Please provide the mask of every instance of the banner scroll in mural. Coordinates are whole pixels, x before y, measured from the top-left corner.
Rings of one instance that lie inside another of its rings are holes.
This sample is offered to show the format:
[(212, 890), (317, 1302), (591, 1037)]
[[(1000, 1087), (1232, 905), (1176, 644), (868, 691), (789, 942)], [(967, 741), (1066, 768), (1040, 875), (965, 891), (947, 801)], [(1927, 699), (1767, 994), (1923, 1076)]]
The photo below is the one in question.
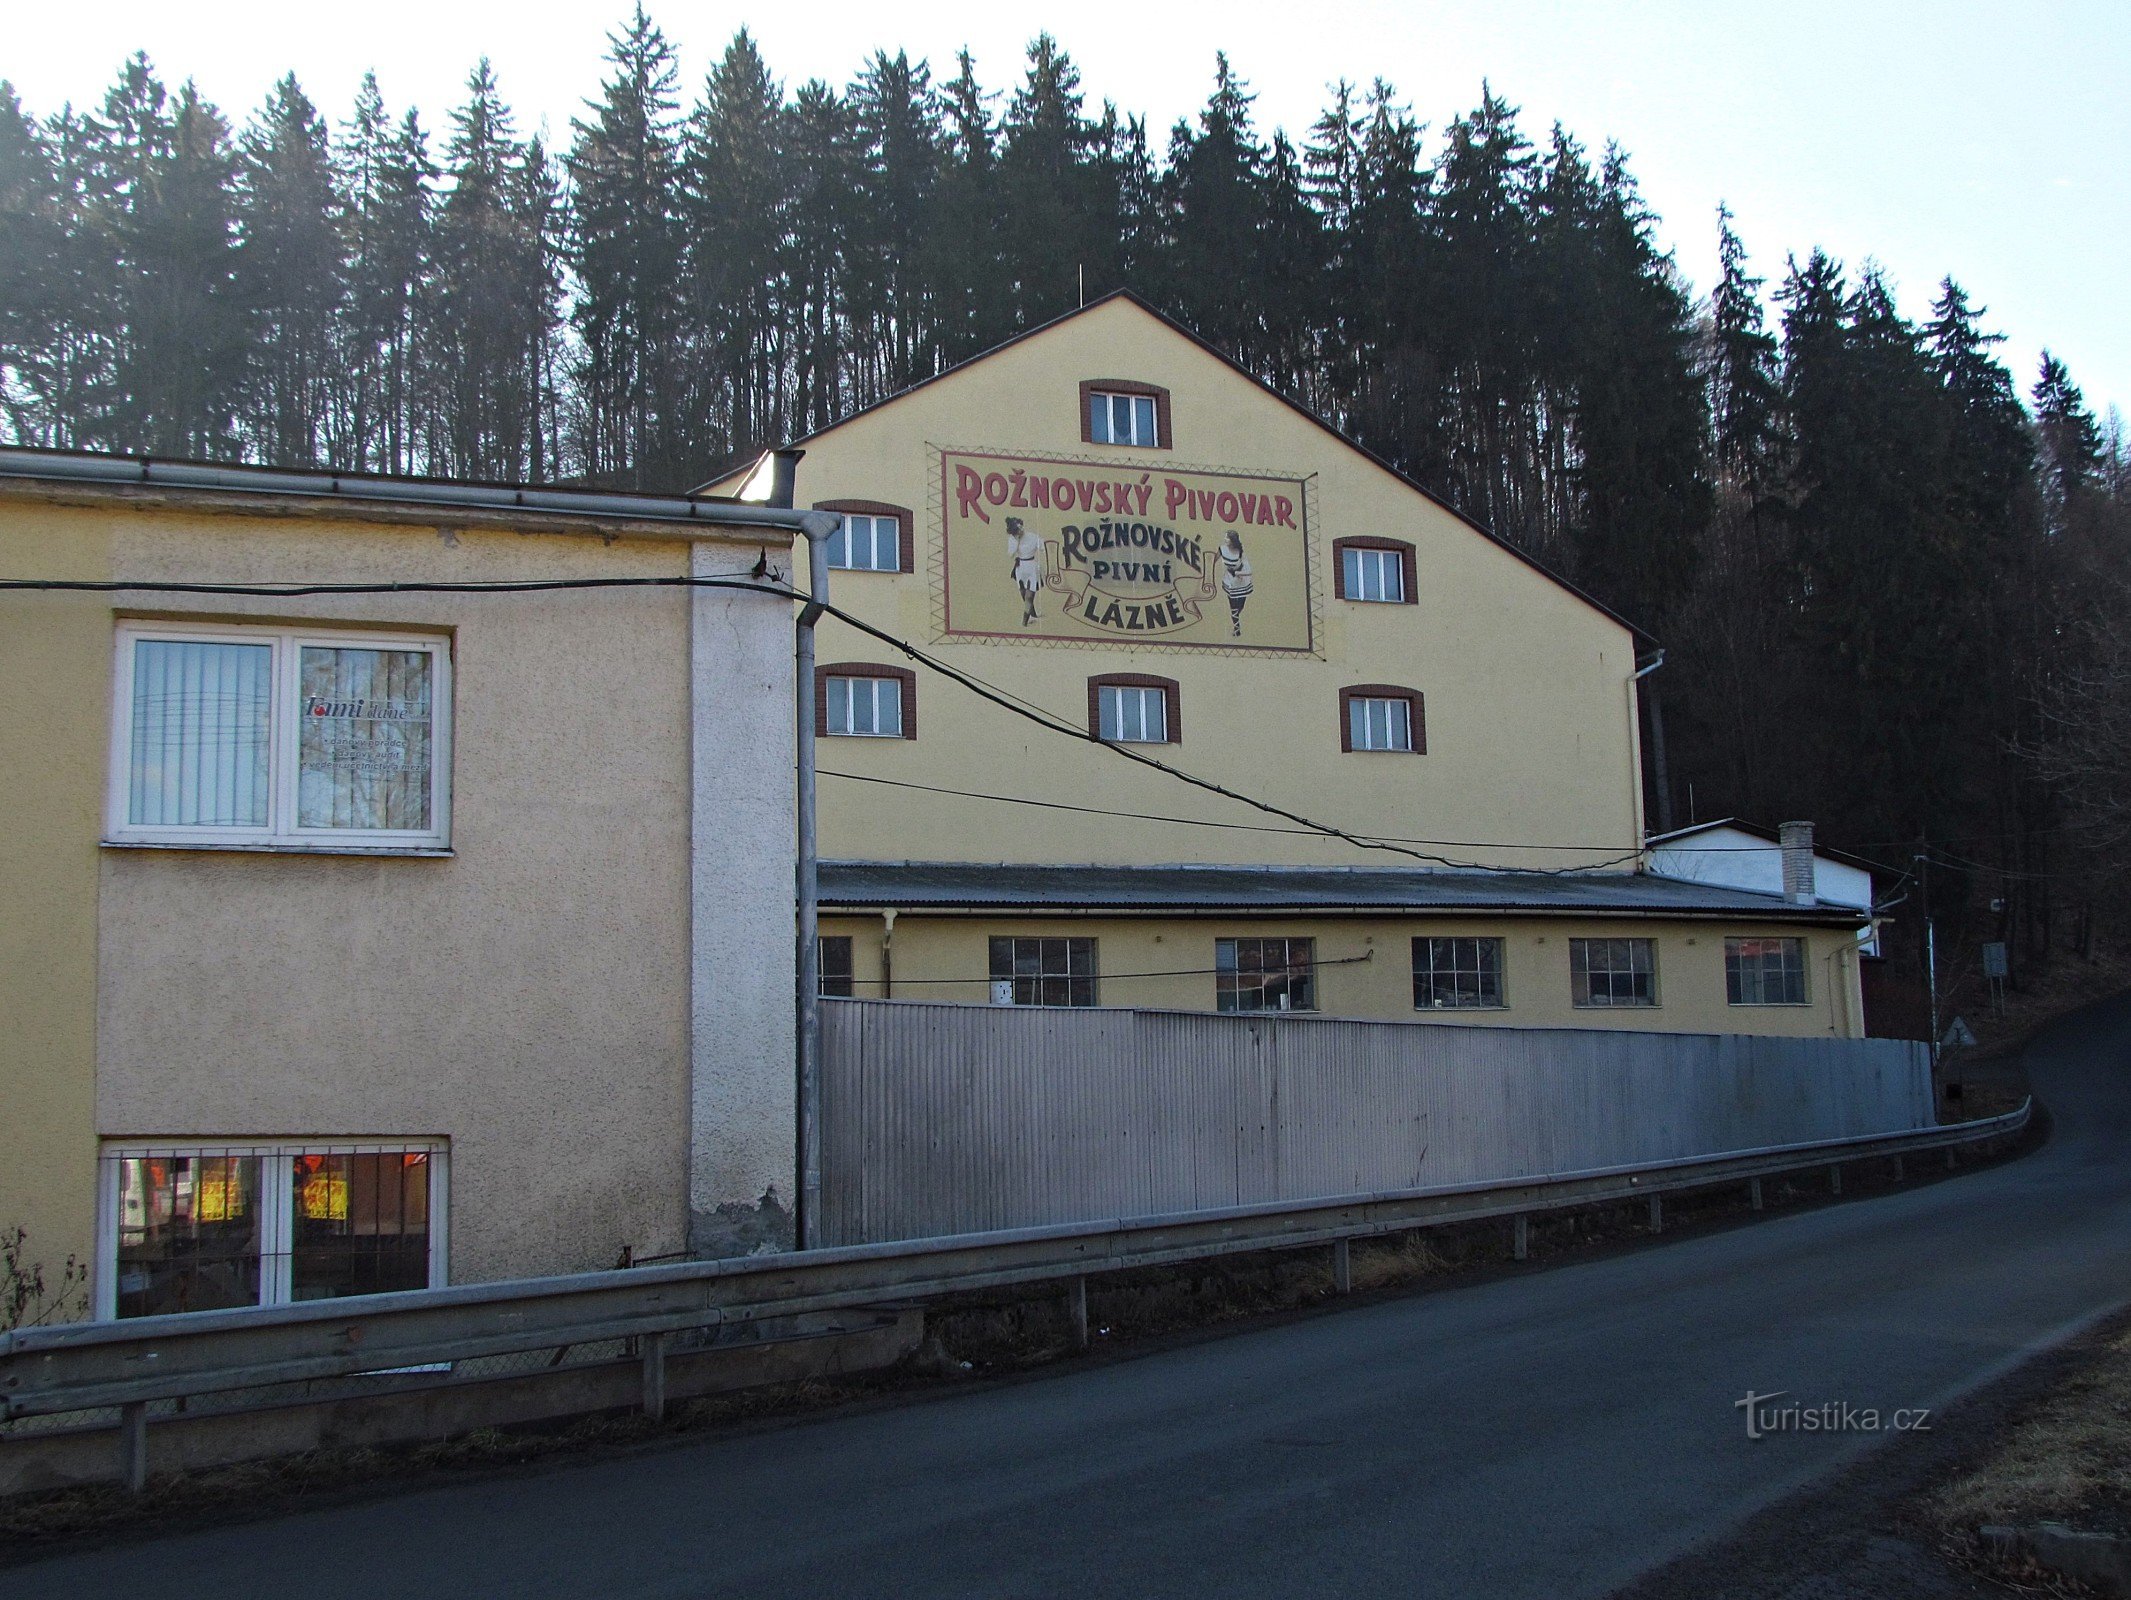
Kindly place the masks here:
[(1031, 456), (942, 451), (943, 553), (949, 633), (997, 636), (1307, 652), (1313, 648), (1307, 520), (1302, 480), (1244, 473), (1152, 467), (1140, 470)]

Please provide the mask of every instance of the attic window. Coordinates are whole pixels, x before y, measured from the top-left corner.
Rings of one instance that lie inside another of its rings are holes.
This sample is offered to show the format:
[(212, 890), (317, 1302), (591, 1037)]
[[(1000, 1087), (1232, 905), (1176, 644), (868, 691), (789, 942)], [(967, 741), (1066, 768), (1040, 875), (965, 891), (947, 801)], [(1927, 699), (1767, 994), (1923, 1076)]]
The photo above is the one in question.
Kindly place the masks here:
[(1147, 448), (1171, 448), (1169, 391), (1157, 386), (1121, 379), (1094, 379), (1081, 382), (1081, 437), (1084, 443)]

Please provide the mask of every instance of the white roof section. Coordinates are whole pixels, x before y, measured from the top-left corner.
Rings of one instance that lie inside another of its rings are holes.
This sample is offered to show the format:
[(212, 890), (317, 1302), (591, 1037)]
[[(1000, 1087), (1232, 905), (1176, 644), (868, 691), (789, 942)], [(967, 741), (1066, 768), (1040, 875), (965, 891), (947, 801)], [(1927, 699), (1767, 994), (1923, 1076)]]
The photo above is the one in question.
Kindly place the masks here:
[[(1649, 872), (1674, 880), (1753, 893), (1782, 895), (1782, 847), (1760, 830), (1729, 818), (1653, 838), (1646, 846)], [(1816, 852), (1814, 858), (1815, 896), (1822, 904), (1857, 908), (1869, 912), (1874, 900), (1872, 875), (1867, 869)]]

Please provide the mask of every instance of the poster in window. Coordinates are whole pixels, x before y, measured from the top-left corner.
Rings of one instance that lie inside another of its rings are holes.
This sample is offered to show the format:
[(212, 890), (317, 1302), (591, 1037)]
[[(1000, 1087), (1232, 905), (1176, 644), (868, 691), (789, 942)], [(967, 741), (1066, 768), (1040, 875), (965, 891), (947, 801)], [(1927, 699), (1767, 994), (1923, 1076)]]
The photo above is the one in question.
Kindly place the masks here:
[(1142, 469), (1032, 456), (942, 451), (942, 530), (947, 632), (996, 637), (1294, 652), (1314, 649), (1304, 480), (1236, 472), (1163, 467)]
[(431, 828), (432, 658), (429, 651), (305, 646), (301, 654), (299, 761), (299, 827), (386, 831)]

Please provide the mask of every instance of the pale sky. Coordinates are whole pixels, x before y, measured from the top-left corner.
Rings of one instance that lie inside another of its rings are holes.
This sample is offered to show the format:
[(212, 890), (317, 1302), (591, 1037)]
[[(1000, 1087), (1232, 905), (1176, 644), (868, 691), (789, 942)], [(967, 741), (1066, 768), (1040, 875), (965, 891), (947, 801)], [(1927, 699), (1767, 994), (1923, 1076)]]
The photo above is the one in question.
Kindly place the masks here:
[[(2045, 343), (2066, 361), (2097, 412), (2131, 401), (2131, 330), (2124, 258), (2131, 241), (2131, 5), (2122, 0), (2006, 4), (1793, 0), (1782, 5), (1663, 0), (1265, 4), (1040, 6), (909, 0), (903, 5), (662, 0), (649, 10), (681, 50), (685, 93), (742, 24), (788, 86), (815, 75), (843, 85), (877, 46), (929, 57), (940, 80), (966, 43), (986, 84), (1011, 89), (1030, 36), (1049, 28), (1079, 64), (1088, 96), (1147, 116), (1160, 148), (1170, 124), (1203, 103), (1219, 47), (1253, 87), (1262, 131), (1281, 125), (1300, 141), (1334, 78), (1388, 78), (1432, 132), (1476, 100), (1483, 76), (1516, 105), (1535, 143), (1557, 118), (1593, 149), (1618, 140), (1697, 293), (1713, 280), (1716, 205), (1728, 200), (1758, 272), (1778, 278), (1785, 254), (1819, 245), (1853, 265), (1870, 256), (1889, 270), (1909, 315), (1923, 317), (1938, 280), (1950, 272), (1987, 311), (2024, 395)], [(168, 82), (191, 78), (238, 123), (288, 69), (335, 122), (344, 119), (362, 70), (374, 66), (394, 112), (412, 100), (439, 131), (476, 58), (488, 53), (525, 130), (544, 124), (558, 144), (601, 77), (605, 40), (630, 1), (373, 0), (331, 8), (238, 0), (98, 0), (76, 7), (14, 0), (0, 65), (34, 114), (99, 100), (128, 51), (144, 48)]]

